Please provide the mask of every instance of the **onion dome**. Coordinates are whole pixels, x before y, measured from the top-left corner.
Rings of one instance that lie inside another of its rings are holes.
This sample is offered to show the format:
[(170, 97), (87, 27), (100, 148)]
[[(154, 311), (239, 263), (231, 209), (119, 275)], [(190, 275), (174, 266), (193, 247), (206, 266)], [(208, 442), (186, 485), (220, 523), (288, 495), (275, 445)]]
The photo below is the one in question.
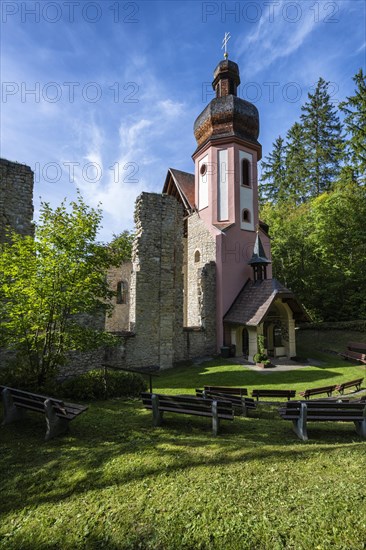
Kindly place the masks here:
[(259, 147), (257, 140), (259, 133), (259, 116), (257, 108), (251, 103), (238, 97), (237, 96), (237, 88), (240, 83), (239, 69), (236, 63), (227, 59), (223, 59), (217, 66), (214, 72), (214, 79), (212, 85), (216, 93), (216, 97), (209, 104), (198, 117), (194, 124), (194, 132), (198, 147), (199, 148), (208, 141), (233, 136), (252, 143)]

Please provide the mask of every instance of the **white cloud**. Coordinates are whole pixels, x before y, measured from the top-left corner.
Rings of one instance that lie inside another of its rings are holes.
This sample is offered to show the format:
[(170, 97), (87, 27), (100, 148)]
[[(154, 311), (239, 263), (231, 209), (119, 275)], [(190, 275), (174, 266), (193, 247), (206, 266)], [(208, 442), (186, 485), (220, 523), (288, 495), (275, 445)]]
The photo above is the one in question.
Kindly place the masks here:
[(263, 14), (257, 25), (249, 35), (242, 40), (238, 48), (237, 53), (238, 57), (245, 56), (245, 62), (242, 63), (245, 72), (251, 76), (263, 70), (270, 65), (276, 60), (290, 55), (301, 47), (305, 41), (317, 26), (316, 19), (312, 10), (301, 8), (305, 4), (293, 3), (293, 10), (298, 10), (292, 12), (286, 9), (287, 0), (282, 0), (280, 3), (276, 3), (275, 10), (271, 18), (268, 13)]

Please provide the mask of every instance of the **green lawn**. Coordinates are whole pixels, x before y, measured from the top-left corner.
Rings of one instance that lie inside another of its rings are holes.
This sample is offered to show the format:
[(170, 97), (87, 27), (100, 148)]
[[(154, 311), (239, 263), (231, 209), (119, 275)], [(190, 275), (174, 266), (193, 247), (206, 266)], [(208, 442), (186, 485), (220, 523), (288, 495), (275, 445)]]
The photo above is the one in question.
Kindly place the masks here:
[[(71, 435), (44, 443), (45, 421), (38, 415), (30, 416), (23, 426), (5, 426), (0, 429), (0, 465), (1, 493), (0, 548), (28, 550), (39, 549), (187, 549), (201, 548), (226, 550), (327, 549), (361, 550), (366, 548), (366, 442), (358, 438), (352, 424), (310, 424), (309, 441), (305, 443), (297, 439), (289, 423), (280, 419), (273, 408), (265, 406), (250, 418), (235, 418), (235, 422), (223, 422), (220, 436), (212, 438), (209, 419), (167, 415), (164, 427), (152, 429), (150, 412), (143, 409), (139, 400), (116, 399), (107, 402), (91, 403), (88, 411), (71, 423)], [(365, 375), (365, 368), (341, 361), (336, 357), (320, 353), (325, 363), (320, 367), (303, 367), (295, 371), (281, 373), (270, 370), (264, 373), (253, 372), (239, 365), (211, 363), (164, 372), (155, 382), (155, 389), (169, 393), (185, 393), (207, 384), (243, 385), (251, 389), (255, 387), (304, 389), (308, 387), (335, 383)]]

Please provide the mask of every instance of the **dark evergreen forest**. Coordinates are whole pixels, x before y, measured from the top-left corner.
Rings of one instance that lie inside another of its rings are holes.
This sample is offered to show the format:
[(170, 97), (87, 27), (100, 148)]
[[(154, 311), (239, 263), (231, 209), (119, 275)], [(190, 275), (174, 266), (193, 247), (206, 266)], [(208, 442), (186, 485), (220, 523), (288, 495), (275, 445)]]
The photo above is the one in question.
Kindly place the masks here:
[(355, 86), (354, 94), (335, 106), (332, 102), (329, 92), (329, 83), (320, 78), (313, 94), (309, 93), (299, 121), (295, 122), (284, 137), (278, 136), (269, 155), (261, 162), (262, 174), (260, 184), (261, 219), (269, 224), (272, 244), (273, 275), (296, 293), (315, 321), (344, 321), (366, 318), (366, 80), (362, 68), (353, 78)]

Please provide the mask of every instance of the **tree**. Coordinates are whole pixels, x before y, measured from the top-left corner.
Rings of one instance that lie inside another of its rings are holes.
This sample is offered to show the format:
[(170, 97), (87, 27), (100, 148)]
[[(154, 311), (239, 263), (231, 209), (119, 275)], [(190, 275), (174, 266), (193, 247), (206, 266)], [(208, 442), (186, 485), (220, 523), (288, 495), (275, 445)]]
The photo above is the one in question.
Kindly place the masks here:
[(105, 343), (111, 343), (112, 337), (91, 324), (83, 322), (86, 314), (92, 320), (99, 315), (103, 316), (110, 305), (109, 299), (113, 294), (107, 286), (106, 271), (111, 264), (121, 260), (116, 257), (116, 249), (98, 244), (96, 238), (102, 215), (100, 209), (88, 208), (79, 195), (77, 201), (70, 204), (71, 210), (67, 210), (65, 201), (53, 211), (48, 203), (42, 203), (39, 223), (35, 226), (35, 238), (25, 237), (12, 233), (9, 242), (2, 245), (0, 260), (0, 313), (2, 320), (0, 335), (0, 345), (16, 351), (18, 364), (22, 364), (26, 374), (36, 386), (42, 386), (55, 375), (59, 366), (65, 361), (68, 350), (83, 350), (96, 348)]
[(305, 146), (305, 139), (303, 126), (297, 122), (290, 128), (287, 134), (287, 141), (285, 149), (285, 176), (286, 186), (285, 184), (286, 197), (297, 204), (305, 201), (309, 193), (308, 185), (309, 177), (307, 166), (307, 158)]
[(273, 151), (263, 160), (261, 165), (262, 167), (261, 184), (259, 189), (261, 202), (271, 201), (272, 202), (276, 202), (282, 198), (284, 194), (285, 176), (285, 167), (284, 160), (285, 156), (284, 141), (280, 135), (273, 144)]
[(361, 68), (353, 79), (356, 85), (355, 95), (347, 97), (346, 101), (340, 103), (340, 108), (345, 115), (344, 122), (349, 136), (346, 142), (347, 159), (348, 163), (356, 171), (356, 176), (360, 182), (365, 183), (366, 179), (366, 78)]
[(319, 78), (314, 94), (308, 93), (309, 100), (302, 108), (303, 113), (301, 117), (304, 129), (305, 144), (307, 157), (308, 185), (312, 195), (317, 196), (322, 192), (330, 189), (340, 170), (340, 164), (343, 152), (343, 146), (342, 127), (336, 111), (332, 106), (330, 96), (328, 92), (329, 82), (326, 82), (323, 78)]
[(366, 314), (366, 227), (364, 222), (366, 215), (366, 186), (360, 186), (353, 179), (349, 170), (343, 170), (343, 179), (335, 183), (332, 190), (315, 197), (300, 205), (296, 205), (290, 201), (274, 205), (266, 204), (261, 213), (262, 218), (271, 227), (273, 274), (295, 292), (315, 320), (332, 321), (362, 319)]

